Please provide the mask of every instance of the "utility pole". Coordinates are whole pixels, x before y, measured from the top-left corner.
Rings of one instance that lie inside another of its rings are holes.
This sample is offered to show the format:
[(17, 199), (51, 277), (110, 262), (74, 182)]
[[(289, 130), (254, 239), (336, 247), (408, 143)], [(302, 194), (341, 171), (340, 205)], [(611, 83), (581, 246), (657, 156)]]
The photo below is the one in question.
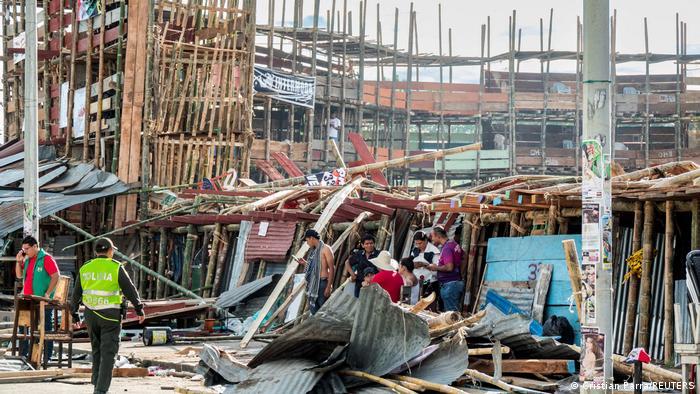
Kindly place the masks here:
[(613, 372), (612, 355), (613, 324), (611, 283), (612, 275), (612, 228), (610, 174), (612, 135), (610, 127), (611, 112), (610, 97), (610, 41), (609, 0), (583, 0), (584, 37), (583, 73), (583, 137), (581, 142), (583, 179), (582, 186), (582, 253), (582, 278), (585, 289), (592, 289), (593, 294), (586, 290), (582, 328), (582, 360), (590, 353), (596, 353), (595, 348), (602, 350), (604, 357), (602, 374), (599, 369), (587, 369), (581, 373), (584, 381), (583, 392), (612, 392), (611, 388)]
[(37, 86), (37, 35), (36, 0), (27, 0), (25, 4), (25, 32), (26, 36), (25, 55), (24, 82), (24, 156), (23, 231), (25, 236), (31, 235), (38, 239), (39, 230), (38, 165), (38, 136), (37, 99), (38, 95)]

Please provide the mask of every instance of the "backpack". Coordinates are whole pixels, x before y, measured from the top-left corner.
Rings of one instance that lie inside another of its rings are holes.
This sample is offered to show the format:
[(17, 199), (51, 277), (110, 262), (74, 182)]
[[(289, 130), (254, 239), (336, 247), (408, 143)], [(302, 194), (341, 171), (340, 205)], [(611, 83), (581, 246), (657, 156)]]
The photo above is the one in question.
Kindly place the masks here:
[(543, 326), (543, 336), (556, 336), (560, 337), (559, 342), (570, 344), (574, 344), (574, 330), (572, 326), (566, 317), (559, 317), (555, 315), (551, 315), (545, 322)]

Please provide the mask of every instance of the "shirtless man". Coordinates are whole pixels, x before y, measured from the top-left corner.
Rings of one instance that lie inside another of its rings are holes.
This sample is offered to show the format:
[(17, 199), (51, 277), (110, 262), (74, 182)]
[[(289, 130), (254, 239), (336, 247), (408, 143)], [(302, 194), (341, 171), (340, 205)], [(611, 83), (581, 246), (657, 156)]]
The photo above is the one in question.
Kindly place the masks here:
[(315, 314), (330, 296), (333, 288), (333, 280), (335, 275), (334, 258), (333, 253), (330, 247), (320, 240), (320, 236), (317, 231), (311, 229), (306, 231), (305, 235), (305, 239), (310, 248), (308, 260), (300, 259), (299, 262), (305, 265), (304, 273), (307, 284), (306, 290), (310, 313)]

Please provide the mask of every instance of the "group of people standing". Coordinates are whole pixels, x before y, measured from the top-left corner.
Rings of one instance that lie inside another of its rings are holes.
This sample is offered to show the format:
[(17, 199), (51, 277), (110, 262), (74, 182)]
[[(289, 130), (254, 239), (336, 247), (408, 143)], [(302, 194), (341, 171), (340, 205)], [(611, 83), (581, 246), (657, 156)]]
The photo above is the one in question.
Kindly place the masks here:
[[(460, 270), (464, 257), (464, 253), (459, 244), (450, 238), (444, 228), (437, 226), (429, 233), (421, 231), (416, 232), (413, 237), (413, 248), (408, 256), (397, 260), (392, 257), (389, 251), (376, 250), (374, 237), (368, 234), (363, 236), (359, 246), (344, 263), (343, 272), (354, 283), (353, 290), (355, 297), (359, 297), (362, 288), (375, 283), (387, 292), (392, 301), (415, 304), (420, 298), (433, 292), (439, 295), (437, 308), (441, 311), (461, 311), (464, 286)], [(305, 265), (304, 271), (307, 284), (307, 296), (310, 311), (313, 315), (330, 296), (335, 275), (335, 260), (331, 248), (323, 243), (315, 230), (308, 230), (304, 236), (310, 248), (308, 261), (302, 258), (299, 262)]]

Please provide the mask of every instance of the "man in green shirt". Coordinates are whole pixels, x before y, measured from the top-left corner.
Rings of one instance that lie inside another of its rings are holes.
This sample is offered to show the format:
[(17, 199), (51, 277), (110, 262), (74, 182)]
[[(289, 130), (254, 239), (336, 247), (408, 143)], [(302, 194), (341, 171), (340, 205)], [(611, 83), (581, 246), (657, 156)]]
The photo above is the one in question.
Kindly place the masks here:
[[(44, 249), (39, 247), (38, 242), (33, 236), (28, 236), (23, 239), (21, 248), (16, 257), (15, 273), (18, 279), (23, 279), (23, 287), (22, 294), (25, 296), (33, 296), (49, 298), (53, 298), (53, 292), (58, 282), (60, 272), (57, 264), (51, 255), (45, 252)], [(53, 315), (51, 310), (47, 309), (44, 316), (45, 323), (44, 328), (48, 331), (52, 330)], [(52, 354), (53, 348), (53, 341), (46, 341), (44, 348), (44, 360), (48, 362)], [(26, 357), (29, 353), (29, 341), (23, 339), (20, 343), (20, 354)]]
[(139, 318), (139, 323), (143, 323), (145, 319), (143, 308), (138, 292), (122, 264), (112, 259), (115, 248), (111, 240), (103, 237), (95, 242), (95, 247), (96, 258), (87, 262), (81, 267), (77, 276), (72, 298), (72, 310), (74, 321), (79, 322), (78, 311), (81, 301), (85, 306), (85, 320), (90, 338), (92, 351), (92, 383), (95, 387), (94, 394), (102, 394), (107, 393), (111, 382), (112, 370), (119, 347), (121, 327), (121, 306), (124, 296), (133, 304)]

